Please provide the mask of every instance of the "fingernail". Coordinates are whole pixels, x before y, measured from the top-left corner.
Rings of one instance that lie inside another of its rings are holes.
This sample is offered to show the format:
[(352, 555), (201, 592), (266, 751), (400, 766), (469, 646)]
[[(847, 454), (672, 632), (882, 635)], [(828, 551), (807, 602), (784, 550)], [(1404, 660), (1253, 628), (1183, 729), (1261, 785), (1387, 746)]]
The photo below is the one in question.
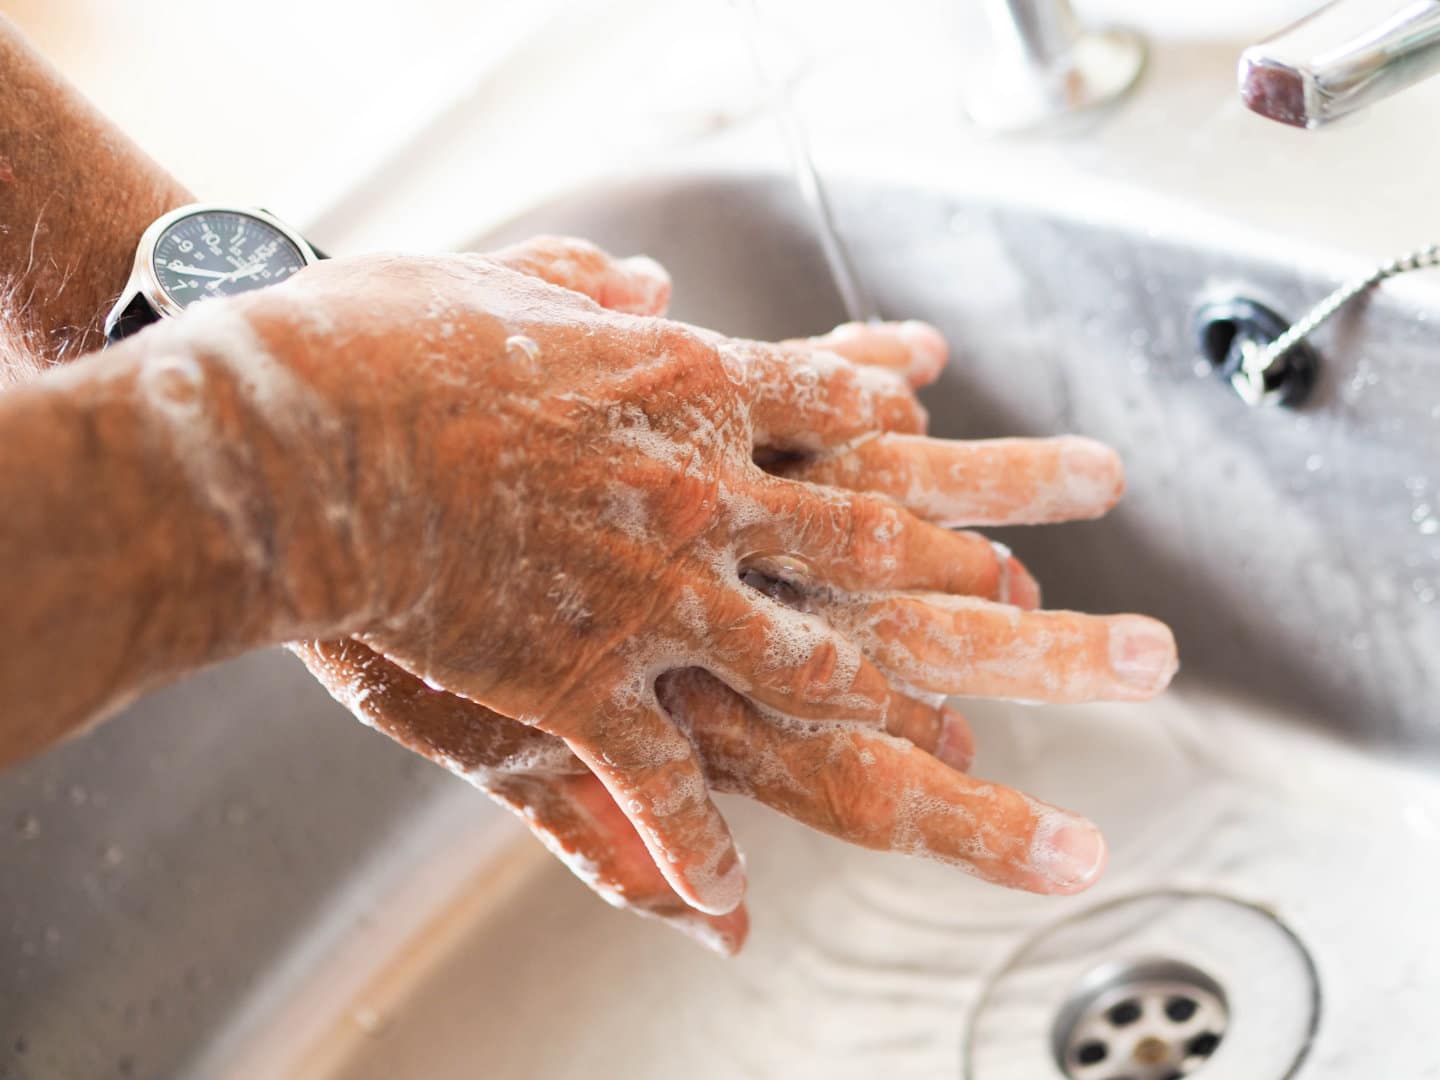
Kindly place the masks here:
[(923, 322), (912, 320), (900, 323), (897, 332), (910, 354), (911, 364), (908, 373), (913, 381), (930, 382), (937, 376), (948, 358), (948, 346), (943, 336), (933, 327)]
[(692, 905), (705, 914), (716, 916), (724, 916), (734, 911), (743, 900), (747, 885), (744, 861), (737, 849), (732, 848), (720, 860), (719, 865), (712, 870), (702, 867), (692, 867), (684, 873), (694, 895)]
[(1089, 822), (1076, 818), (1067, 818), (1065, 823), (1042, 840), (1037, 833), (1037, 842), (1042, 848), (1034, 853), (1034, 861), (1038, 869), (1055, 885), (1068, 891), (1078, 891), (1088, 886), (1098, 878), (1106, 862), (1107, 850), (1103, 835)]
[(1009, 604), (1028, 610), (1038, 608), (1041, 601), (1041, 591), (1037, 581), (1006, 545), (995, 541), (990, 541), (999, 561), (1001, 574), (996, 593), (996, 600), (1000, 603)]
[(647, 256), (639, 255), (618, 260), (618, 264), (629, 280), (635, 295), (633, 301), (626, 307), (634, 313), (655, 315), (663, 313), (668, 305), (672, 287), (670, 275), (659, 262)]
[(1142, 616), (1120, 616), (1110, 620), (1109, 649), (1112, 670), (1122, 683), (1142, 696), (1147, 697), (1158, 693), (1168, 685), (1178, 669), (1177, 649), (1172, 632), (1165, 624)]
[(937, 744), (935, 757), (952, 768), (962, 772), (968, 771), (974, 763), (974, 747), (972, 731), (963, 715), (948, 707), (942, 707), (942, 727)]
[(692, 940), (722, 957), (729, 958), (737, 955), (743, 943), (743, 934), (726, 925), (727, 920), (713, 919), (697, 914), (670, 917), (666, 920)]
[(825, 334), (813, 337), (809, 340), (817, 346), (823, 348), (833, 348), (838, 345), (842, 346), (864, 335), (866, 331), (866, 323), (852, 321), (837, 325)]
[(1092, 439), (1076, 436), (1064, 437), (1059, 457), (1060, 479), (1067, 503), (1074, 508), (1071, 514), (1101, 515), (1117, 503), (1124, 490), (1124, 469), (1117, 453), (1104, 444)]
[(1026, 610), (1033, 610), (1039, 608), (1041, 603), (1041, 590), (1037, 581), (1019, 560), (1012, 556), (1009, 561), (1009, 598), (1008, 603)]

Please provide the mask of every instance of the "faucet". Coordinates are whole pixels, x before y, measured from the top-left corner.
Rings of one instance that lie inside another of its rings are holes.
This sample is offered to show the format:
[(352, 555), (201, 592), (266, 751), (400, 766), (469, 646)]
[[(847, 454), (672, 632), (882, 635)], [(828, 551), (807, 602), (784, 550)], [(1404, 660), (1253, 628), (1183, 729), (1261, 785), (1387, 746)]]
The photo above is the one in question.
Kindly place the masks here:
[(1365, 107), (1440, 72), (1440, 0), (1337, 0), (1270, 38), (1243, 51), (1239, 67), (1239, 87), (1242, 100), (1253, 112), (1287, 124), (1313, 129)]
[(1146, 51), (1143, 39), (1128, 30), (1108, 28), (1093, 29), (1080, 24), (1068, 0), (982, 0), (977, 12), (981, 17), (965, 79), (965, 107), (973, 122), (995, 130), (1018, 130), (1040, 126), (1118, 99), (1130, 89), (1144, 66)]

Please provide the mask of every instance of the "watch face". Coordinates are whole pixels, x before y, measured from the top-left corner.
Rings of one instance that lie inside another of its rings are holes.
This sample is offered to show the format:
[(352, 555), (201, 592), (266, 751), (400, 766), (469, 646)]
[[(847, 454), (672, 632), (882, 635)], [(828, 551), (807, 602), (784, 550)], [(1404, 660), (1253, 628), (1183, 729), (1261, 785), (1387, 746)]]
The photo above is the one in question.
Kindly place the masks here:
[(273, 225), (246, 213), (220, 210), (199, 212), (179, 219), (165, 230), (154, 247), (153, 260), (157, 278), (168, 297), (183, 308), (200, 300), (248, 291), (281, 281), (305, 266), (305, 258), (295, 244)]

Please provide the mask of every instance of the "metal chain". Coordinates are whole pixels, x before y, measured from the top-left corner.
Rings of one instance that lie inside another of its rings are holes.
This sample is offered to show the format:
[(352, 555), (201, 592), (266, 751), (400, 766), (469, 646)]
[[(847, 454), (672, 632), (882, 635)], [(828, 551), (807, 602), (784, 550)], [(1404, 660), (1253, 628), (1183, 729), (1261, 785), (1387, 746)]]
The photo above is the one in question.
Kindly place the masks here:
[(1266, 396), (1265, 377), (1287, 352), (1326, 322), (1353, 299), (1387, 279), (1409, 271), (1440, 266), (1440, 243), (1433, 243), (1381, 265), (1365, 277), (1344, 285), (1331, 293), (1268, 345), (1249, 343), (1243, 348), (1241, 368), (1232, 375), (1232, 386), (1251, 404), (1259, 403)]

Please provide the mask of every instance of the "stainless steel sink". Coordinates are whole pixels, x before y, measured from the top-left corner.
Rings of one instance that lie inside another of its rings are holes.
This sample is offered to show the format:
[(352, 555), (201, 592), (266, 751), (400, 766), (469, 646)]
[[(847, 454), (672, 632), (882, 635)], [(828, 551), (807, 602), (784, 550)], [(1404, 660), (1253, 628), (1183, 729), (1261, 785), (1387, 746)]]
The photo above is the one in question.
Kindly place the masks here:
[[(976, 770), (1094, 816), (1112, 839), (1111, 871), (1092, 894), (1049, 900), (996, 891), (937, 866), (845, 848), (746, 804), (729, 805), (751, 866), (754, 939), (738, 961), (718, 961), (655, 925), (606, 909), (473, 791), (348, 720), (288, 657), (255, 655), (154, 695), (96, 734), (0, 777), (0, 1077), (102, 1076), (571, 1077), (1059, 1077), (1054, 1028), (1093, 969), (1158, 958), (1195, 966), (1225, 990), (1231, 1028), (1195, 1076), (1273, 1080), (1243, 1041), (1288, 1009), (1310, 1011), (1292, 1049), (1303, 1077), (1440, 1077), (1440, 1049), (1428, 1027), (1440, 992), (1440, 939), (1432, 915), (1440, 884), (1440, 674), (1440, 280), (1380, 294), (1316, 337), (1323, 364), (1314, 396), (1299, 410), (1251, 410), (1197, 362), (1189, 314), (1201, 299), (1246, 294), (1294, 317), (1336, 283), (1284, 242), (1243, 244), (1149, 212), (1121, 221), (1068, 190), (1049, 207), (896, 182), (834, 179), (830, 193), (855, 262), (886, 312), (934, 321), (956, 346), (957, 359), (927, 397), (936, 434), (965, 437), (1074, 431), (1111, 441), (1130, 467), (1126, 504), (1106, 521), (1004, 535), (1036, 571), (1051, 606), (1151, 612), (1175, 626), (1185, 666), (1175, 692), (1149, 706), (1062, 708), (967, 703), (981, 747)], [(542, 231), (571, 232), (664, 260), (676, 279), (675, 316), (767, 339), (818, 331), (844, 319), (805, 212), (787, 179), (764, 171), (696, 171), (610, 186), (533, 211), (476, 246)], [(1043, 947), (1090, 912), (1196, 896), (1241, 907), (1288, 939), (1306, 962), (1288, 969), (1279, 937), (1236, 941), (1239, 923), (1197, 916), (1170, 926), (1154, 909), (1061, 955)]]

